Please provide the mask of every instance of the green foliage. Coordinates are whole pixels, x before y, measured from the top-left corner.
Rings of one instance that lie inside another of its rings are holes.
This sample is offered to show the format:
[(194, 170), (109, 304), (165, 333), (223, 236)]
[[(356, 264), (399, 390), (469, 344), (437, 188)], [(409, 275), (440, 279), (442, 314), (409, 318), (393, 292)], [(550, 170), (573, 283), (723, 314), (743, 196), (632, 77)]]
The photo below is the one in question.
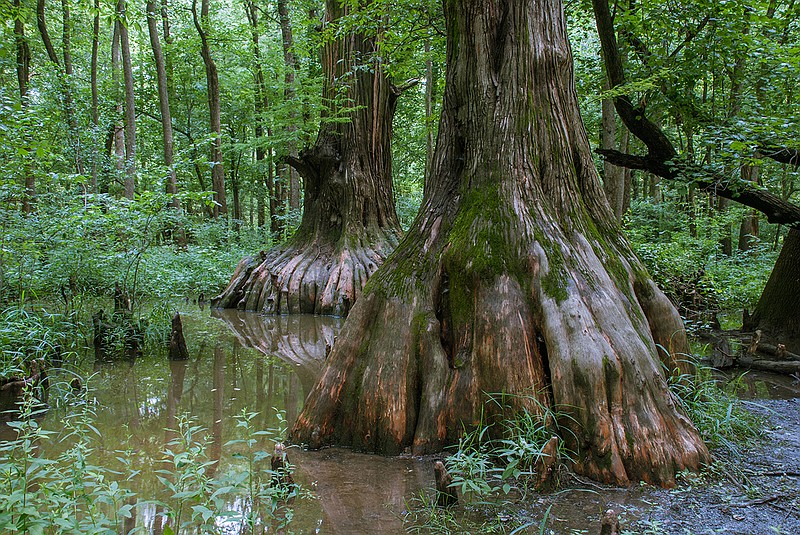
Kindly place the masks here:
[[(208, 456), (210, 441), (207, 431), (185, 416), (179, 418), (175, 436), (167, 445), (157, 477), (164, 491), (163, 498), (136, 495), (131, 489), (131, 480), (139, 476), (133, 451), (116, 451), (116, 465), (111, 466), (102, 460), (102, 439), (93, 425), (95, 405), (90, 394), (66, 388), (61, 406), (67, 409), (60, 433), (45, 429), (39, 424), (40, 404), (28, 391), (17, 419), (9, 423), (17, 438), (0, 443), (0, 530), (4, 533), (115, 533), (123, 531), (125, 520), (136, 514), (137, 505), (155, 504), (167, 520), (165, 532), (180, 533), (190, 532), (215, 533), (227, 527), (235, 527), (240, 531), (252, 531), (256, 525), (268, 525), (277, 530), (287, 527), (293, 518), (289, 500), (299, 493), (297, 485), (274, 485), (271, 479), (276, 475), (268, 465), (270, 455), (258, 447), (280, 439), (270, 431), (258, 431), (252, 425), (255, 413), (242, 413), (237, 419), (242, 438), (226, 443), (226, 447), (247, 446), (234, 456), (239, 462), (224, 471)], [(60, 453), (53, 453), (57, 448), (42, 449), (42, 442), (58, 442)], [(232, 501), (240, 499), (241, 507), (231, 507)], [(292, 466), (284, 468), (291, 474)]]
[[(522, 410), (494, 425), (483, 423), (473, 430), (463, 434), (454, 453), (446, 459), (445, 463), (453, 478), (452, 485), (463, 493), (470, 494), (480, 499), (496, 493), (508, 494), (511, 490), (524, 491), (527, 487), (527, 481), (534, 473), (535, 464), (543, 454), (543, 448), (551, 438), (568, 431), (558, 425), (559, 420), (564, 421), (568, 416), (543, 405), (533, 397), (525, 397), (525, 401), (534, 403), (535, 411)], [(515, 396), (500, 394), (491, 396), (488, 402), (504, 410)], [(563, 447), (564, 440), (559, 440), (558, 459), (569, 459), (572, 454)]]
[[(73, 307), (86, 297), (111, 295), (115, 283), (119, 282), (134, 298), (179, 296), (205, 292), (209, 297), (222, 289), (236, 263), (258, 238), (257, 234), (231, 228), (225, 221), (208, 222), (181, 215), (168, 208), (166, 195), (146, 194), (133, 201), (117, 200), (105, 195), (66, 198), (59, 202), (40, 203), (39, 214), (24, 219), (13, 212), (0, 211), (0, 224), (4, 226), (3, 247), (0, 258), (0, 294), (8, 301), (23, 295), (37, 299), (60, 298)], [(184, 248), (173, 244), (173, 236), (184, 231), (189, 242)]]
[(69, 359), (72, 349), (76, 347), (77, 339), (80, 333), (76, 328), (74, 318), (56, 314), (49, 314), (43, 310), (34, 312), (19, 306), (7, 308), (0, 315), (0, 379), (22, 376), (28, 372), (28, 366), (31, 361), (38, 359), (50, 361), (54, 358)]
[(746, 410), (743, 403), (736, 394), (742, 387), (743, 374), (723, 384), (721, 379), (715, 378), (710, 368), (698, 367), (695, 375), (683, 375), (671, 378), (670, 388), (676, 395), (705, 442), (712, 447), (725, 449), (734, 454), (738, 453), (738, 446), (762, 435), (764, 424), (763, 420)]
[(627, 236), (638, 255), (644, 262), (657, 284), (678, 307), (682, 315), (695, 327), (708, 327), (708, 313), (741, 311), (742, 307), (752, 309), (757, 301), (769, 275), (777, 255), (768, 244), (762, 243), (746, 252), (737, 252), (729, 256), (722, 253), (721, 241), (725, 235), (729, 236), (732, 223), (740, 220), (743, 211), (733, 210), (721, 215), (715, 213), (695, 214), (687, 211), (677, 198), (669, 198), (660, 204), (645, 200), (634, 202), (625, 222)]

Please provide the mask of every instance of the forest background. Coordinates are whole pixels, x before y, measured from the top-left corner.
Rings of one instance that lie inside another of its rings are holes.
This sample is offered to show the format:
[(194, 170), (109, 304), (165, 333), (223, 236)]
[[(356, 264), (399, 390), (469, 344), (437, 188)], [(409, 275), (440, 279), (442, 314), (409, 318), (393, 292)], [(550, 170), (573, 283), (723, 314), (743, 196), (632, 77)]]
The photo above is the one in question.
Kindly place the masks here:
[[(110, 295), (116, 282), (138, 297), (214, 296), (224, 287), (238, 259), (286, 240), (300, 221), (302, 183), (285, 160), (312, 142), (321, 121), (346, 121), (347, 107), (323, 102), (319, 46), (347, 26), (380, 33), (381, 61), (392, 83), (409, 86), (399, 98), (392, 139), (394, 189), (398, 216), (405, 229), (419, 207), (434, 139), (443, 84), (443, 22), (438, 2), (374, 3), (340, 21), (340, 30), (322, 24), (319, 2), (99, 2), (6, 1), (0, 4), (4, 21), (0, 43), (0, 215), (3, 229), (0, 256), (0, 299), (5, 307), (47, 302), (46, 314), (74, 312), (83, 298)], [(797, 196), (797, 167), (765, 158), (757, 149), (766, 143), (785, 147), (797, 138), (797, 7), (794, 2), (647, 2), (615, 5), (615, 16), (629, 81), (623, 91), (646, 102), (648, 116), (667, 133), (682, 156), (734, 181), (747, 179), (789, 201)], [(761, 221), (758, 213), (699, 188), (689, 180), (667, 182), (652, 174), (609, 166), (596, 159), (628, 237), (659, 284), (678, 305), (691, 328), (740, 325), (742, 310), (753, 309), (780, 249), (786, 228)], [(583, 118), (593, 146), (635, 153), (643, 148), (614, 115), (590, 4), (570, 1), (566, 7)]]

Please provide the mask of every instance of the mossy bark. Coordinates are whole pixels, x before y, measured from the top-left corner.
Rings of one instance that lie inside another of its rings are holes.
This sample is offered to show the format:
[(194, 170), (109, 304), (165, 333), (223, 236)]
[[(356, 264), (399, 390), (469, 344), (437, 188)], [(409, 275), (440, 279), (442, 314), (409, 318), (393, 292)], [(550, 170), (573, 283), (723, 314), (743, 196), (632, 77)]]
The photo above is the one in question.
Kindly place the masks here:
[[(303, 177), (305, 190), (302, 220), (298, 231), (286, 245), (243, 260), (237, 268), (226, 290), (215, 299), (215, 306), (258, 311), (266, 314), (305, 313), (346, 315), (370, 277), (398, 243), (401, 231), (394, 207), (391, 171), (391, 146), (392, 122), (399, 93), (389, 81), (381, 63), (376, 39), (356, 32), (344, 32), (342, 37), (328, 41), (321, 52), (326, 81), (323, 98), (329, 107), (322, 119), (322, 125), (315, 145), (302, 151), (297, 158), (290, 156), (286, 159)], [(334, 0), (326, 2), (326, 25), (335, 25), (354, 8)]]
[[(561, 437), (577, 455), (575, 470), (600, 480), (622, 485), (641, 480), (671, 486), (677, 471), (695, 469), (710, 459), (705, 445), (670, 393), (657, 345), (663, 346), (667, 369), (675, 368), (680, 357), (666, 352), (687, 350), (684, 330), (677, 313), (653, 283), (617, 228), (599, 182), (579, 113), (561, 3), (554, 0), (444, 2), (448, 34), (448, 74), (431, 188), (419, 216), (391, 258), (375, 274), (349, 316), (330, 355), (327, 366), (290, 433), (294, 441), (315, 446), (334, 444), (393, 455), (409, 447), (416, 453), (431, 453), (457, 441), (463, 429), (508, 416), (508, 410), (540, 411), (543, 405), (568, 413), (560, 425), (572, 431)], [(510, 393), (506, 407), (485, 403), (488, 393)]]

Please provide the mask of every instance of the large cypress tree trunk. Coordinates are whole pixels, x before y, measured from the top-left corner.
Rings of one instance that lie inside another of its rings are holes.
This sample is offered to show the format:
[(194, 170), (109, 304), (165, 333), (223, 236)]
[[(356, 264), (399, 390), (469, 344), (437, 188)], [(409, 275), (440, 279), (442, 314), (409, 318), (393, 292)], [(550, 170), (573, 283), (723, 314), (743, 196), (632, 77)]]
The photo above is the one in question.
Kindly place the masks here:
[[(576, 471), (608, 483), (625, 484), (641, 480), (669, 486), (679, 470), (696, 469), (710, 457), (702, 440), (669, 391), (656, 344), (672, 350), (660, 355), (670, 369), (677, 367), (677, 352), (688, 350), (684, 328), (676, 310), (654, 284), (619, 231), (600, 185), (578, 109), (562, 6), (559, 0), (467, 0), (443, 3), (447, 26), (447, 79), (431, 190), (417, 219), (393, 255), (374, 276), (348, 318), (329, 357), (328, 364), (292, 430), (292, 440), (313, 445), (336, 444), (395, 455), (410, 445), (415, 453), (435, 452), (456, 441), (463, 429), (517, 410), (540, 411), (538, 403), (570, 413), (560, 424), (572, 431), (562, 437), (577, 456)], [(486, 393), (509, 393), (506, 407), (486, 403)]]
[[(396, 106), (397, 93), (386, 77), (378, 55), (375, 39), (359, 33), (347, 33), (324, 46), (322, 60), (326, 78), (324, 99), (330, 110), (323, 120), (315, 145), (302, 151), (298, 158), (288, 158), (304, 179), (305, 189), (303, 218), (297, 232), (286, 245), (243, 260), (237, 268), (227, 289), (215, 299), (216, 306), (259, 311), (265, 313), (309, 313), (346, 315), (368, 279), (396, 246), (400, 232), (392, 192), (390, 144), (392, 119)], [(326, 3), (326, 24), (334, 24), (352, 8), (335, 0)]]
[(787, 350), (794, 353), (800, 352), (800, 314), (796, 311), (800, 301), (800, 233), (797, 229), (791, 229), (785, 240), (781, 252), (754, 311), (744, 328), (750, 330), (761, 329), (765, 339), (785, 345)]

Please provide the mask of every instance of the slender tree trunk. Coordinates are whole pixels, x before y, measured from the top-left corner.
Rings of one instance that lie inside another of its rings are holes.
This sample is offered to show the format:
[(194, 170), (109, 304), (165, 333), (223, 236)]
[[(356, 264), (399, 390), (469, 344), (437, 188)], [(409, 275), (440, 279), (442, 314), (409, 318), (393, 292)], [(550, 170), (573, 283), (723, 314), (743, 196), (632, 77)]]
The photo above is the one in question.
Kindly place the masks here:
[[(425, 102), (426, 140), (426, 156), (425, 175), (423, 188), (423, 192), (428, 192), (431, 187), (430, 181), (432, 174), (432, 168), (435, 145), (435, 131), (433, 118), (434, 110), (435, 87), (437, 82), (435, 75), (431, 46), (432, 37), (428, 35), (425, 41), (424, 48), (426, 59)], [(432, 24), (430, 12), (432, 6), (428, 5), (428, 11), (429, 25)]]
[(192, 7), (193, 21), (201, 40), (201, 54), (205, 66), (207, 86), (207, 93), (210, 119), (209, 123), (211, 133), (214, 137), (211, 152), (212, 176), (212, 188), (214, 195), (213, 217), (217, 218), (221, 215), (227, 214), (224, 167), (222, 150), (221, 115), (219, 89), (219, 83), (216, 64), (212, 58), (206, 30), (209, 26), (209, 0), (202, 0), (200, 16), (198, 18), (197, 7), (197, 0), (193, 0)]
[(132, 61), (128, 31), (127, 9), (126, 0), (117, 0), (117, 17), (116, 24), (119, 37), (121, 54), (124, 86), (124, 124), (125, 146), (125, 163), (124, 196), (129, 199), (134, 199), (137, 169), (136, 168), (136, 129), (134, 84), (132, 66)]
[(90, 75), (91, 97), (91, 114), (93, 133), (94, 147), (92, 151), (91, 185), (93, 193), (98, 193), (98, 162), (100, 153), (96, 146), (99, 142), (98, 138), (99, 134), (99, 105), (98, 72), (99, 36), (100, 28), (100, 0), (94, 0), (93, 4), (94, 12), (92, 34), (92, 45)]
[[(733, 254), (733, 247), (730, 226), (728, 223), (721, 231), (720, 246), (724, 255), (729, 256)], [(717, 212), (723, 216), (730, 209), (730, 200), (723, 197), (717, 197), (717, 201), (716, 206)]]
[(255, 96), (254, 103), (255, 119), (256, 157), (258, 209), (258, 227), (262, 228), (266, 222), (266, 209), (264, 196), (269, 195), (272, 190), (271, 162), (266, 161), (267, 152), (265, 146), (266, 141), (264, 121), (266, 111), (268, 107), (268, 97), (261, 58), (258, 11), (257, 7), (252, 0), (245, 0), (245, 8), (251, 28), (251, 41), (254, 65), (254, 84)]
[(169, 9), (168, 0), (161, 0), (161, 15), (163, 36), (167, 51), (164, 55), (164, 60), (169, 98), (170, 102), (175, 102), (173, 82), (173, 68), (172, 55), (170, 52), (170, 48), (172, 44), (171, 27), (169, 17)]
[(796, 311), (800, 301), (800, 232), (795, 229), (790, 229), (775, 265), (749, 322), (743, 328), (747, 330), (762, 330), (764, 338), (772, 341), (776, 344), (784, 344), (789, 352), (800, 353), (800, 314)]
[[(345, 315), (361, 293), (366, 281), (395, 247), (400, 231), (393, 200), (391, 172), (391, 124), (396, 106), (397, 93), (386, 77), (378, 55), (376, 40), (362, 34), (342, 31), (340, 37), (326, 43), (323, 49), (322, 62), (326, 82), (323, 99), (332, 106), (343, 106), (348, 112), (332, 109), (332, 115), (348, 113), (350, 121), (333, 121), (324, 116), (315, 146), (302, 151), (298, 158), (287, 156), (289, 161), (303, 176), (305, 188), (303, 217), (299, 229), (287, 245), (240, 262), (227, 289), (216, 300), (217, 306), (260, 311), (266, 313), (308, 313)], [(325, 25), (335, 25), (354, 8), (349, 4), (340, 5), (339, 0), (327, 0)]]
[[(294, 50), (293, 32), (289, 12), (287, 0), (277, 0), (277, 6), (281, 30), (285, 69), (284, 80), (284, 101), (288, 103), (294, 102), (296, 98), (295, 83), (295, 76), (298, 66)], [(300, 208), (300, 178), (296, 170), (288, 166), (284, 175), (288, 189), (289, 208), (295, 210)], [(287, 136), (290, 140), (287, 144), (287, 154), (293, 157), (297, 157), (297, 143), (296, 139), (298, 127), (299, 114), (294, 109), (290, 114), (286, 129)]]
[[(758, 243), (759, 233), (759, 211), (750, 208), (742, 218), (740, 225), (738, 245), (738, 250), (744, 252), (749, 250)], [(761, 165), (744, 165), (741, 170), (742, 179), (758, 184), (761, 169)]]
[(114, 163), (116, 180), (122, 180), (124, 184), (124, 176), (126, 167), (125, 162), (125, 150), (124, 95), (123, 84), (121, 78), (121, 73), (122, 57), (120, 47), (120, 25), (116, 21), (114, 25), (112, 41), (112, 78), (114, 89), (116, 119), (113, 130)]
[[(621, 223), (623, 214), (625, 189), (624, 178), (624, 169), (604, 160), (603, 167), (603, 186), (616, 220)], [(601, 106), (602, 113), (600, 142), (601, 148), (616, 150), (618, 146), (617, 139), (617, 128), (616, 113), (614, 107), (613, 99), (603, 99)], [(607, 78), (603, 88), (607, 91), (611, 87)]]
[(59, 79), (63, 110), (67, 126), (68, 142), (74, 153), (76, 172), (80, 175), (84, 174), (83, 161), (81, 152), (80, 139), (71, 87), (73, 70), (71, 54), (71, 25), (69, 0), (62, 0), (62, 58), (64, 62), (63, 67), (52, 43), (46, 23), (45, 0), (37, 0), (37, 26), (40, 32), (48, 57), (57, 69)]
[[(375, 276), (349, 316), (327, 361), (327, 365), (291, 432), (292, 440), (312, 445), (335, 444), (395, 455), (410, 446), (415, 453), (435, 452), (457, 441), (463, 429), (509, 417), (521, 409), (541, 415), (541, 405), (571, 414), (559, 422), (564, 442), (576, 454), (575, 471), (609, 483), (624, 485), (641, 480), (671, 486), (678, 471), (697, 468), (711, 459), (705, 446), (668, 389), (656, 344), (681, 352), (689, 349), (678, 312), (657, 288), (619, 232), (601, 186), (579, 114), (562, 6), (558, 0), (466, 0), (444, 3), (447, 32), (447, 79), (434, 164), (433, 188), (406, 237)], [(485, 393), (503, 393), (502, 403), (487, 404)], [(677, 366), (677, 354), (663, 355), (670, 369)]]
[(170, 204), (173, 208), (180, 209), (180, 202), (177, 196), (177, 178), (174, 166), (174, 143), (169, 94), (169, 86), (164, 57), (159, 37), (156, 16), (156, 0), (148, 0), (146, 5), (148, 29), (151, 46), (154, 56), (157, 74), (157, 80), (162, 129), (164, 163), (168, 170), (168, 174), (165, 192), (172, 196)]
[[(16, 49), (16, 71), (22, 111), (26, 111), (28, 106), (28, 85), (30, 78), (30, 49), (25, 35), (23, 18), (21, 11), (21, 0), (14, 0), (14, 29)], [(36, 202), (36, 182), (30, 158), (28, 155), (22, 157), (23, 161), (22, 169), (25, 189), (22, 200), (22, 210), (24, 214), (30, 214), (34, 211)]]
[[(268, 163), (267, 188), (269, 201), (270, 221), (270, 231), (274, 240), (281, 240), (284, 238), (285, 224), (283, 217), (285, 216), (285, 199), (283, 193), (282, 181), (278, 175), (277, 166), (274, 162), (274, 152), (272, 146), (268, 150)], [(268, 129), (268, 137), (272, 138), (272, 130)]]

